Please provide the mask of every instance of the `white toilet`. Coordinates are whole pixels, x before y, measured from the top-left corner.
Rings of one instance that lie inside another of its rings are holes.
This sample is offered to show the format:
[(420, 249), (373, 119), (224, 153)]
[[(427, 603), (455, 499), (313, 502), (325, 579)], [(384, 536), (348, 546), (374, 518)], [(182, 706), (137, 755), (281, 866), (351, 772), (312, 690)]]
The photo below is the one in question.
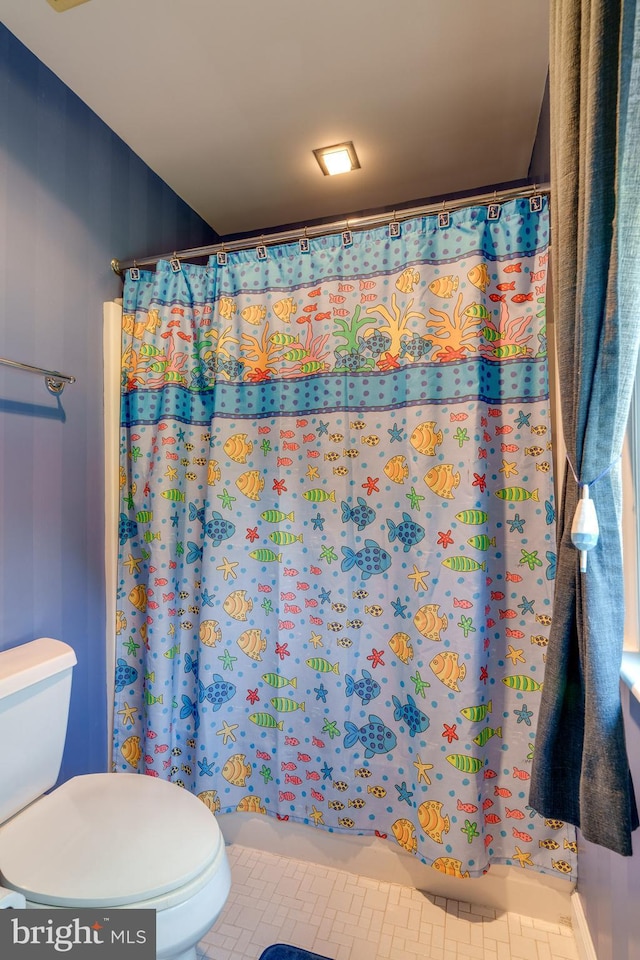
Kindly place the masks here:
[(79, 907), (151, 908), (156, 910), (157, 959), (162, 960), (195, 960), (197, 942), (216, 920), (228, 896), (231, 880), (224, 840), (214, 816), (200, 800), (178, 786), (155, 778), (134, 774), (92, 774), (75, 777), (45, 796), (58, 778), (65, 741), (73, 666), (77, 662), (73, 649), (58, 640), (42, 638), (0, 653), (0, 740), (3, 752), (3, 772), (0, 778), (0, 886), (23, 895), (29, 908)]

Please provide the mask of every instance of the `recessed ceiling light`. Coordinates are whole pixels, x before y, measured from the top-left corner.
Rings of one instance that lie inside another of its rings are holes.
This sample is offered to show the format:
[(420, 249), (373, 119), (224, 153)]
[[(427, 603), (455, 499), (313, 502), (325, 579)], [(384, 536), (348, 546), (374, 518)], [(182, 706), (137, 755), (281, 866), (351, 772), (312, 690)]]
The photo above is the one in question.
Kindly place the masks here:
[(334, 175), (352, 171), (361, 167), (353, 143), (350, 141), (322, 148), (316, 149), (313, 152), (325, 176), (326, 175)]

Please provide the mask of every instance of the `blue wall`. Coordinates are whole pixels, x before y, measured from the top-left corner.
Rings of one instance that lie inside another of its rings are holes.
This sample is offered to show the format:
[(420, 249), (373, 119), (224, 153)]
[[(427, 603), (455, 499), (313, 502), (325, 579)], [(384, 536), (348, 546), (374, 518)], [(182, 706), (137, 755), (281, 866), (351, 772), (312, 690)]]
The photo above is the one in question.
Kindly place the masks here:
[(123, 259), (215, 242), (216, 234), (161, 181), (92, 111), (0, 24), (0, 357), (61, 370), (78, 378), (58, 400), (47, 391), (42, 379), (0, 365), (0, 650), (46, 634), (69, 642), (77, 654), (68, 739), (61, 777), (106, 769), (105, 647), (102, 320), (102, 302), (121, 295), (121, 282), (109, 267), (112, 256)]

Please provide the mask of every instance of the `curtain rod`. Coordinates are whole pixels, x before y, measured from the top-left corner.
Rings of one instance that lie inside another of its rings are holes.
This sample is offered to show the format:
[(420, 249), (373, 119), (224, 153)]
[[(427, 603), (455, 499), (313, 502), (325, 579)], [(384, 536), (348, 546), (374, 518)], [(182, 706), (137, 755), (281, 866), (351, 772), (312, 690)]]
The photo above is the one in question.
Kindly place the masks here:
[(75, 383), (76, 378), (74, 376), (63, 374), (57, 371), (52, 371), (45, 368), (34, 366), (24, 363), (0, 357), (0, 364), (4, 365), (30, 373), (43, 376), (47, 387), (49, 391), (55, 394), (61, 394), (66, 383)]
[(186, 260), (214, 255), (219, 252), (229, 252), (247, 249), (260, 245), (266, 246), (296, 240), (302, 237), (310, 238), (342, 232), (346, 229), (356, 231), (394, 221), (398, 222), (420, 216), (441, 212), (451, 212), (478, 203), (499, 203), (522, 196), (546, 195), (550, 193), (550, 184), (540, 184), (469, 196), (454, 200), (429, 203), (421, 206), (355, 218), (347, 218), (265, 235), (256, 235), (237, 240), (221, 241), (213, 245), (165, 253), (149, 257), (120, 261), (114, 257), (110, 263), (115, 273), (121, 275), (127, 268), (154, 265), (161, 260)]

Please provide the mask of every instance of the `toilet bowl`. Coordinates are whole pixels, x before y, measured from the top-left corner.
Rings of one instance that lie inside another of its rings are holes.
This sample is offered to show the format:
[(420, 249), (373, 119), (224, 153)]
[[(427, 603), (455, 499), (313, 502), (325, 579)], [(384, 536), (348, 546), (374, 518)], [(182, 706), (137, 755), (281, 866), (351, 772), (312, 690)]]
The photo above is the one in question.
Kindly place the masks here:
[[(197, 942), (215, 922), (228, 896), (231, 880), (224, 840), (214, 815), (199, 799), (173, 783), (138, 774), (104, 773), (76, 776), (48, 794), (25, 800), (22, 777), (17, 779), (13, 787), (0, 787), (5, 796), (5, 820), (0, 814), (0, 885), (25, 897), (27, 906), (36, 909), (76, 908), (151, 909), (156, 910), (156, 955), (159, 960), (195, 960)], [(10, 673), (12, 650), (0, 654), (0, 721), (13, 707), (25, 706), (25, 688), (44, 684), (49, 690), (52, 680), (48, 669), (43, 677), (41, 658), (47, 654), (54, 658), (71, 649), (53, 640), (35, 641), (19, 649), (20, 669)], [(27, 659), (39, 656), (41, 662), (31, 678), (35, 683), (25, 683), (25, 649), (36, 644), (41, 648), (28, 652)], [(9, 802), (19, 793), (18, 808)]]

